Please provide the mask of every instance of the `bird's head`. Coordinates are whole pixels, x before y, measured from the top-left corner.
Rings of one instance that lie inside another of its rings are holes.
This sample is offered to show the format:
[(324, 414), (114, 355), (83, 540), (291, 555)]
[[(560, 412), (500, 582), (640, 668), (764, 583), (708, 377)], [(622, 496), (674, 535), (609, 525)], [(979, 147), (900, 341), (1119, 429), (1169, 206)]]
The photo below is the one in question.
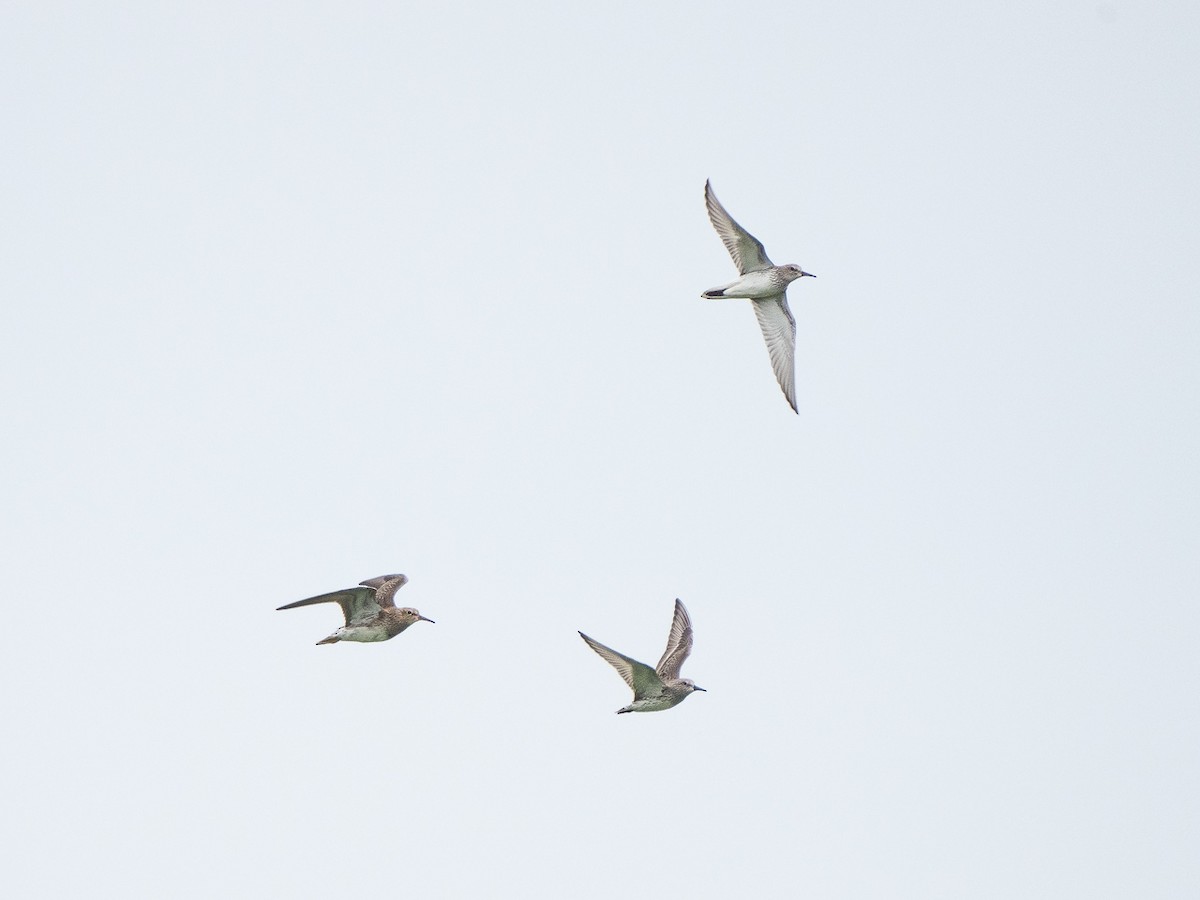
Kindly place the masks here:
[(698, 686), (690, 679), (685, 678), (681, 680), (681, 684), (687, 688), (689, 693), (697, 691), (701, 691), (706, 692), (706, 689)]
[(405, 607), (398, 610), (399, 615), (410, 623), (414, 623), (419, 620), (429, 622), (434, 625), (434, 621), (422, 615), (414, 608)]
[(803, 277), (817, 277), (811, 273), (805, 272), (799, 265), (789, 264), (781, 267), (789, 281), (793, 281)]

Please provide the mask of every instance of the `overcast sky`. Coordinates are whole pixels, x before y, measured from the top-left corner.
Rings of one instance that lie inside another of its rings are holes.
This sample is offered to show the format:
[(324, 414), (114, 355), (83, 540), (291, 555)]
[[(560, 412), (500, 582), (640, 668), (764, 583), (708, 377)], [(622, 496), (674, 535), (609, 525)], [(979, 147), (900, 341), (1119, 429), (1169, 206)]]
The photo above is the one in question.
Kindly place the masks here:
[[(442, 3), (8, 4), (0, 14), (0, 274), (4, 456), (0, 474), (4, 597), (1, 890), (8, 896), (682, 898), (1194, 898), (1200, 894), (1200, 611), (1200, 275), (1200, 9), (1192, 2), (669, 3)], [(797, 417), (780, 394), (749, 304), (698, 297), (737, 274), (703, 210), (704, 179), (774, 258), (818, 274), (795, 285)], [(653, 665), (664, 647), (676, 596), (688, 604), (697, 637), (684, 673), (708, 689), (668, 712), (616, 717), (631, 693), (576, 630)], [(433, 619), (384, 644), (313, 646), (341, 622), (337, 607), (274, 608), (392, 571), (411, 577), (398, 599)]]

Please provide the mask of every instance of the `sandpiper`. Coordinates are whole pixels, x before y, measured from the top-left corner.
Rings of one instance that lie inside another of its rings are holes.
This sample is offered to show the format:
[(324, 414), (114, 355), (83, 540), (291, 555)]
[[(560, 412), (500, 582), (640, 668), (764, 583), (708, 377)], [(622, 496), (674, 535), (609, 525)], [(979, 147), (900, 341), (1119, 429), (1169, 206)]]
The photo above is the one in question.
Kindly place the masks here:
[(579, 631), (580, 636), (598, 654), (613, 666), (634, 692), (633, 702), (616, 713), (643, 712), (665, 710), (678, 704), (694, 691), (705, 691), (688, 679), (679, 677), (680, 669), (692, 649), (693, 631), (687, 611), (681, 601), (676, 599), (672, 624), (666, 648), (656, 669), (615, 651)]
[(816, 277), (794, 264), (775, 266), (767, 256), (763, 244), (743, 229), (727, 212), (717, 199), (710, 185), (706, 180), (705, 199), (710, 221), (728, 250), (742, 277), (730, 284), (705, 291), (701, 296), (707, 299), (732, 298), (751, 299), (769, 354), (774, 373), (791, 407), (798, 413), (794, 381), (794, 365), (796, 325), (787, 303), (786, 292), (789, 283), (805, 276)]
[(387, 640), (399, 634), (418, 620), (434, 623), (413, 608), (395, 608), (393, 595), (409, 580), (403, 573), (381, 576), (361, 582), (360, 586), (317, 596), (291, 603), (276, 609), (282, 610), (329, 602), (337, 602), (343, 610), (346, 624), (316, 644), (332, 644), (341, 641), (374, 642)]

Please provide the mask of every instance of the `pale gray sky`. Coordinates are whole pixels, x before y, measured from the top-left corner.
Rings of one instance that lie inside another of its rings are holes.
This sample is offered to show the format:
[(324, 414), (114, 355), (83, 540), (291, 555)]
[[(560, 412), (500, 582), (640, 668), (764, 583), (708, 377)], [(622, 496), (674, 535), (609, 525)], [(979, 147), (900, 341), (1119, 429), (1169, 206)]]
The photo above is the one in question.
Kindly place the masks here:
[[(9, 3), (0, 17), (3, 350), (5, 621), (0, 782), (6, 896), (568, 897), (1193, 898), (1200, 892), (1199, 509), (1200, 12), (1194, 3), (610, 3), (586, 13), (569, 4), (122, 4)], [(775, 258), (819, 274), (796, 285), (798, 417), (786, 407), (748, 305), (698, 297), (736, 274), (702, 207), (704, 179)], [(575, 630), (653, 663), (662, 649), (675, 596), (688, 603), (697, 639), (685, 673), (709, 690), (667, 713), (615, 717), (630, 693)], [(401, 598), (435, 620), (382, 645), (313, 646), (339, 623), (336, 607), (274, 612), (275, 606), (394, 570), (411, 576)]]

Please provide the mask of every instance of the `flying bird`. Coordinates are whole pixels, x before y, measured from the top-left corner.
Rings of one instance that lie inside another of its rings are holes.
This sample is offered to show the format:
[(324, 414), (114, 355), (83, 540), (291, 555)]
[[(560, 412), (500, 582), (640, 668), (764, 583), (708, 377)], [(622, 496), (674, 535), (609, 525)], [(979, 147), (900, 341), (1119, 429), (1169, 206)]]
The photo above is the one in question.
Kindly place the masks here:
[(678, 704), (694, 691), (705, 691), (691, 680), (679, 677), (681, 667), (691, 651), (693, 640), (692, 626), (686, 609), (680, 600), (676, 599), (672, 624), (666, 648), (657, 666), (653, 668), (620, 653), (579, 632), (583, 640), (599, 655), (613, 666), (634, 692), (634, 701), (616, 713), (643, 712), (665, 710)]
[(300, 600), (277, 608), (283, 610), (324, 603), (336, 602), (341, 606), (346, 624), (316, 644), (332, 644), (341, 641), (374, 642), (387, 640), (399, 634), (418, 620), (434, 623), (413, 608), (395, 608), (393, 595), (409, 580), (403, 573), (381, 576), (361, 582), (360, 586)]
[(711, 223), (729, 252), (742, 277), (733, 283), (706, 291), (701, 296), (706, 299), (737, 298), (751, 299), (765, 341), (776, 378), (791, 407), (798, 413), (794, 384), (795, 322), (787, 303), (786, 291), (789, 283), (805, 276), (816, 277), (794, 264), (776, 266), (769, 259), (761, 242), (751, 235), (730, 216), (715, 196), (710, 183), (706, 181), (705, 190), (706, 207)]

